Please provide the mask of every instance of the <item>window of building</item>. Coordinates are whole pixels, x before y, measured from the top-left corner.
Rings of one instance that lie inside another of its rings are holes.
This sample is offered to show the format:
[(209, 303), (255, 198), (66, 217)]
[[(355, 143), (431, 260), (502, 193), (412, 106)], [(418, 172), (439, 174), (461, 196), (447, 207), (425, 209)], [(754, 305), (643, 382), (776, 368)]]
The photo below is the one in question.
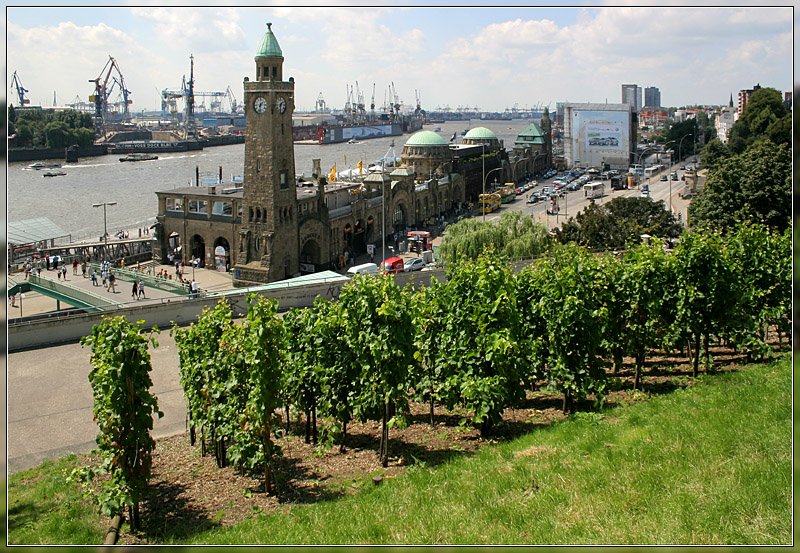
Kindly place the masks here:
[(280, 188), (284, 189), (288, 187), (288, 174), (286, 170), (281, 170), (279, 176)]
[(166, 200), (166, 211), (174, 211), (183, 212), (184, 209), (183, 204), (183, 198), (168, 197)]
[(204, 200), (190, 200), (188, 203), (188, 209), (189, 213), (206, 213), (207, 211), (208, 201)]
[(212, 215), (228, 217), (233, 217), (233, 206), (231, 202), (214, 201), (212, 207)]

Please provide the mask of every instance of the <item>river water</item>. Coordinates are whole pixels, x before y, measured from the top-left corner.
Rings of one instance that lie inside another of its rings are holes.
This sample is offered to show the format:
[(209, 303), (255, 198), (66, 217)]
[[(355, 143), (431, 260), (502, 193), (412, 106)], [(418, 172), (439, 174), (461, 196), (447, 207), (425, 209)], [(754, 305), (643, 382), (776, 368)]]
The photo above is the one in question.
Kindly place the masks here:
[[(217, 177), (221, 166), (224, 182), (230, 182), (232, 175), (243, 175), (244, 144), (208, 148), (195, 152), (160, 153), (157, 160), (142, 162), (119, 162), (120, 154), (82, 158), (78, 163), (62, 165), (65, 176), (43, 177), (44, 170), (29, 170), (29, 162), (8, 163), (8, 222), (16, 222), (43, 217), (48, 218), (77, 240), (97, 238), (103, 233), (103, 209), (91, 207), (94, 203), (116, 202), (116, 206), (107, 206), (107, 231), (113, 236), (118, 229), (136, 229), (154, 224), (159, 204), (155, 192), (184, 187), (195, 181), (196, 169), (202, 177)], [(406, 135), (365, 140), (357, 144), (295, 145), (295, 169), (298, 174), (312, 175), (312, 159), (320, 158), (322, 172), (327, 173), (335, 163), (338, 171), (355, 168), (360, 159), (365, 160), (364, 167), (389, 153), (393, 143), (395, 156), (400, 156), (403, 146), (410, 136)], [(510, 151), (519, 132), (528, 126), (529, 120), (489, 121), (474, 120), (427, 125), (424, 130), (442, 129), (438, 132), (446, 141), (456, 132), (459, 143), (462, 131), (479, 126), (491, 129)]]

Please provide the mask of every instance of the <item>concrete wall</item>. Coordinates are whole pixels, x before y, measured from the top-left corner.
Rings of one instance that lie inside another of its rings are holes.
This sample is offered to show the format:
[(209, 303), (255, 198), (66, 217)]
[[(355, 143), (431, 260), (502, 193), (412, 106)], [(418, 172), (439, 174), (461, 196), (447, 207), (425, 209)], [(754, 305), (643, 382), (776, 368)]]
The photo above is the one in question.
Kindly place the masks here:
[[(92, 327), (101, 321), (104, 314), (96, 313), (92, 314), (83, 313), (74, 315), (58, 317), (43, 320), (12, 323), (8, 325), (8, 351), (14, 351), (36, 348), (77, 341), (82, 337), (91, 333)], [(145, 320), (145, 328), (156, 326), (162, 330), (171, 328), (173, 324), (186, 325), (195, 321), (205, 307), (211, 308), (221, 299), (222, 295), (212, 295), (202, 298), (194, 299), (188, 298), (164, 299), (160, 302), (136, 305), (112, 311), (105, 314), (111, 316), (124, 316), (128, 321), (135, 322), (139, 320)], [(264, 296), (275, 299), (279, 302), (280, 310), (286, 310), (295, 307), (307, 307), (312, 305), (315, 298), (319, 296), (334, 299), (338, 297), (343, 281), (285, 288), (260, 292)], [(249, 292), (244, 291), (225, 295), (226, 300), (231, 304), (235, 316), (243, 316), (247, 309), (247, 296)]]

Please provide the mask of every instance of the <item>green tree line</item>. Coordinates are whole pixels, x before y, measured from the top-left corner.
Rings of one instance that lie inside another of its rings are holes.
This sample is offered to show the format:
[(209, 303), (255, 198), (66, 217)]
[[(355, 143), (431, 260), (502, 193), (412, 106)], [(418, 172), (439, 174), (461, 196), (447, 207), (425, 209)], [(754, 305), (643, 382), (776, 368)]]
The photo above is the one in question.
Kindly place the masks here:
[(17, 110), (12, 106), (8, 106), (8, 136), (13, 138), (10, 142), (10, 147), (25, 148), (65, 148), (73, 145), (86, 146), (91, 145), (94, 141), (94, 128), (91, 114), (81, 112), (74, 110), (55, 111), (30, 109), (22, 110)]

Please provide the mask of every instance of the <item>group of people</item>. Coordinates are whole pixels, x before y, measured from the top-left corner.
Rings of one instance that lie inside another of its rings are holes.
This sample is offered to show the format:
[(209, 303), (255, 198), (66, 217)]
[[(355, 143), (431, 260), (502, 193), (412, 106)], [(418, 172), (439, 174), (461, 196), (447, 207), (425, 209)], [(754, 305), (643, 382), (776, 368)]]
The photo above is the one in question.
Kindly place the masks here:
[(137, 300), (142, 299), (146, 299), (143, 279), (138, 281), (134, 280), (132, 284), (132, 298)]

